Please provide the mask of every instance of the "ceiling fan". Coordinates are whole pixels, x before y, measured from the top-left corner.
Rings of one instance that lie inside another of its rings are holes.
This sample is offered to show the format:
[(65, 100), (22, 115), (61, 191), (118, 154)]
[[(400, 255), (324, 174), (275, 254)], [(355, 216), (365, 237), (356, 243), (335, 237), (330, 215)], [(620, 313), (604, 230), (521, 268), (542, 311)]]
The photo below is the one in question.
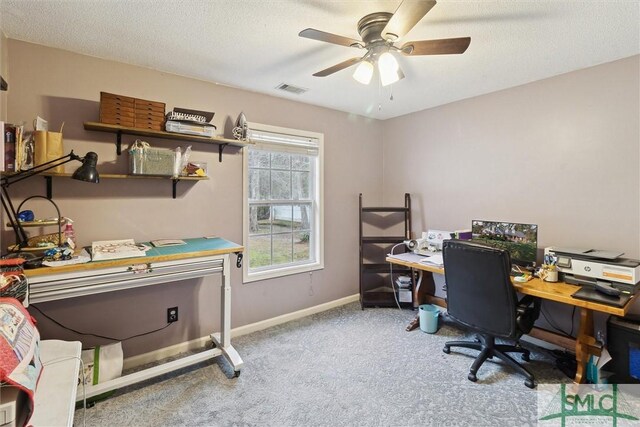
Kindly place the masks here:
[(450, 54), (460, 54), (465, 52), (471, 41), (470, 37), (431, 40), (411, 41), (405, 43), (399, 48), (394, 43), (402, 37), (414, 27), (436, 4), (436, 0), (404, 0), (394, 14), (386, 12), (379, 12), (368, 14), (359, 20), (357, 29), (362, 41), (310, 28), (304, 30), (299, 33), (300, 37), (361, 49), (366, 49), (366, 53), (362, 56), (349, 59), (318, 72), (312, 75), (318, 77), (324, 77), (359, 63), (353, 75), (354, 79), (363, 84), (369, 84), (374, 73), (374, 64), (377, 64), (381, 82), (384, 87), (405, 77), (392, 52), (399, 52), (407, 56)]

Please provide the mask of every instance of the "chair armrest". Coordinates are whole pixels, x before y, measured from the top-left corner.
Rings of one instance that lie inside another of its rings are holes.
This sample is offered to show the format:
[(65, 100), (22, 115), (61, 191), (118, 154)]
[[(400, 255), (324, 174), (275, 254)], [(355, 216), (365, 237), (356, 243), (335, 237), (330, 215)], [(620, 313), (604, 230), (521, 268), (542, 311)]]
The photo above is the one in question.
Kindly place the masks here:
[(524, 310), (529, 309), (530, 306), (533, 305), (533, 311), (534, 317), (536, 320), (539, 316), (541, 308), (541, 298), (529, 295), (525, 295), (518, 303), (517, 310), (520, 314), (524, 313)]
[(541, 307), (541, 299), (530, 295), (525, 295), (518, 303), (516, 310), (516, 314), (518, 327), (523, 333), (527, 333), (532, 329), (534, 322), (539, 318)]

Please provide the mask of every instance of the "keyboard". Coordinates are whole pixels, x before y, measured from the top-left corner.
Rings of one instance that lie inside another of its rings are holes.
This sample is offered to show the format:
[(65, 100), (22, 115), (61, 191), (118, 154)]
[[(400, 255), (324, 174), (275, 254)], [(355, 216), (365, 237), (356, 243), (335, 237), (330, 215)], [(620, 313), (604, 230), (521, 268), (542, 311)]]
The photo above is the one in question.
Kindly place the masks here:
[(600, 303), (617, 307), (624, 307), (629, 300), (631, 295), (626, 294), (622, 294), (619, 296), (614, 297), (597, 291), (592, 287), (587, 286), (583, 286), (574, 293), (572, 295), (573, 298), (581, 299)]

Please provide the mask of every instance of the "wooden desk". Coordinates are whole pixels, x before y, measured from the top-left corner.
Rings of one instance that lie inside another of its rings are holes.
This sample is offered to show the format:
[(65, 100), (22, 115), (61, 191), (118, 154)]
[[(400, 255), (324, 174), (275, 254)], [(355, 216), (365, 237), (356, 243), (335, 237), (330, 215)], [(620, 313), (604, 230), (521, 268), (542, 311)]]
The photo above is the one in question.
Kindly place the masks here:
[[(597, 311), (618, 316), (625, 316), (629, 310), (637, 295), (634, 295), (625, 306), (621, 308), (599, 303), (577, 299), (570, 296), (577, 290), (576, 286), (560, 282), (553, 283), (545, 282), (537, 278), (533, 279), (525, 283), (513, 282), (514, 288), (520, 293), (533, 296), (552, 301), (568, 304), (580, 308), (580, 323), (575, 345), (577, 368), (575, 383), (581, 383), (585, 381), (586, 366), (590, 355), (599, 356), (601, 350), (594, 336), (593, 312)], [(420, 286), (423, 272), (444, 274), (444, 268), (431, 266), (421, 263), (403, 261), (387, 257), (387, 262), (409, 267), (419, 271), (421, 276), (414, 291), (415, 299), (422, 297)]]
[(237, 377), (244, 362), (230, 343), (231, 312), (230, 254), (243, 252), (244, 247), (220, 238), (207, 239), (198, 238), (196, 239), (185, 239), (186, 245), (152, 248), (142, 257), (92, 262), (81, 264), (24, 270), (29, 282), (29, 300), (32, 304), (147, 286), (187, 279), (202, 277), (222, 273), (221, 298), (221, 332), (209, 335), (217, 348), (208, 350), (95, 385), (86, 386), (86, 398), (92, 397), (108, 391), (129, 385), (222, 355), (231, 363)]

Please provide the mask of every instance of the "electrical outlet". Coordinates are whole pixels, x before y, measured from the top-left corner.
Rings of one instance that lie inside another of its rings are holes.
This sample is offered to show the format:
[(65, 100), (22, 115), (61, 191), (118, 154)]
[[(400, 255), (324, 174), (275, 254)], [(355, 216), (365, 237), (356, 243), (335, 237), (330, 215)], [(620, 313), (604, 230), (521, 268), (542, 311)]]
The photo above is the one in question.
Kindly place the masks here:
[(178, 307), (172, 307), (167, 309), (167, 323), (171, 323), (179, 321), (178, 320)]

